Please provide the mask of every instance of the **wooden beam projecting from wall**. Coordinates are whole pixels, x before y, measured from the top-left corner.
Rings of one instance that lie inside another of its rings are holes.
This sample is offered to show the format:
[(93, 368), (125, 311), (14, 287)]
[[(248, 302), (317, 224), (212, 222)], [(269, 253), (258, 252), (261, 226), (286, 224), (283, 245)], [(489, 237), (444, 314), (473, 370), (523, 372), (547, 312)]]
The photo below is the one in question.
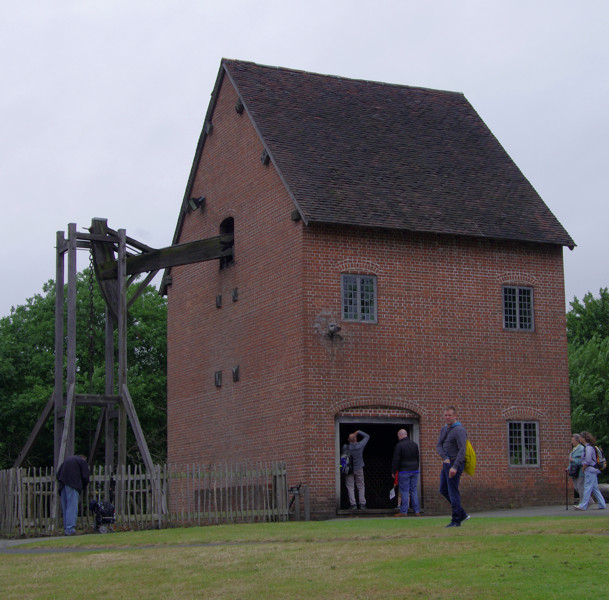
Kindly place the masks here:
[[(172, 246), (157, 250), (153, 250), (126, 258), (126, 274), (131, 275), (151, 271), (156, 271), (171, 267), (227, 257), (232, 255), (233, 234), (225, 234), (219, 236)], [(117, 278), (117, 263), (114, 259), (98, 265), (98, 276), (100, 280), (109, 280)]]

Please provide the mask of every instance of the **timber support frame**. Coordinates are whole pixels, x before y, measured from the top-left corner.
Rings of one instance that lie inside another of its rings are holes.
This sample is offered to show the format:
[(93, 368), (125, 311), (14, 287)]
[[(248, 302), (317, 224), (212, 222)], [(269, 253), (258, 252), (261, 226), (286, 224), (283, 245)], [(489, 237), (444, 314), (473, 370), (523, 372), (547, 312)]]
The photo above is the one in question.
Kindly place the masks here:
[[(160, 269), (233, 256), (233, 233), (159, 249), (154, 249), (127, 236), (124, 228), (116, 231), (109, 228), (106, 219), (93, 218), (88, 233), (77, 231), (76, 223), (69, 223), (67, 240), (63, 231), (56, 233), (55, 359), (54, 390), (15, 463), (16, 468), (21, 466), (48, 418), (54, 413), (54, 466), (56, 470), (66, 457), (74, 454), (75, 414), (77, 406), (100, 406), (101, 410), (88, 458), (91, 467), (101, 440), (102, 431), (105, 431), (105, 466), (112, 467), (123, 468), (126, 464), (127, 422), (131, 425), (145, 466), (152, 477), (156, 471), (128, 388), (127, 377), (127, 316), (129, 308), (144, 291)], [(106, 305), (105, 316), (105, 395), (81, 394), (76, 392), (76, 305), (77, 249), (88, 249), (91, 254), (93, 267)], [(137, 289), (127, 302), (127, 288), (137, 282)], [(117, 350), (118, 364), (115, 365), (114, 333), (117, 329)], [(140, 283), (137, 278), (143, 273), (148, 273)], [(66, 255), (68, 276), (66, 286), (65, 277)], [(116, 454), (114, 434), (118, 432)], [(117, 489), (118, 509), (121, 495)], [(66, 318), (64, 323), (64, 309), (67, 302)]]

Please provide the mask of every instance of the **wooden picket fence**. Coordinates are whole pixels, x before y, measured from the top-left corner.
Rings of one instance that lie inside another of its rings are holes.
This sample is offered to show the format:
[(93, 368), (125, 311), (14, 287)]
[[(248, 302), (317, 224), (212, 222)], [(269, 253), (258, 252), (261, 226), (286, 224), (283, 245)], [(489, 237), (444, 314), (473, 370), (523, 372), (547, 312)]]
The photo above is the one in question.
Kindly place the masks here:
[[(288, 519), (288, 492), (286, 463), (282, 462), (269, 463), (208, 465), (158, 465), (151, 474), (140, 466), (123, 468), (117, 471), (110, 468), (96, 467), (92, 472), (87, 492), (81, 495), (77, 528), (93, 531), (95, 517), (89, 507), (91, 500), (110, 501), (116, 508), (115, 530), (152, 528), (244, 522), (271, 521), (284, 521)], [(0, 471), (0, 536), (40, 536), (61, 534), (61, 506), (53, 468), (20, 468)]]

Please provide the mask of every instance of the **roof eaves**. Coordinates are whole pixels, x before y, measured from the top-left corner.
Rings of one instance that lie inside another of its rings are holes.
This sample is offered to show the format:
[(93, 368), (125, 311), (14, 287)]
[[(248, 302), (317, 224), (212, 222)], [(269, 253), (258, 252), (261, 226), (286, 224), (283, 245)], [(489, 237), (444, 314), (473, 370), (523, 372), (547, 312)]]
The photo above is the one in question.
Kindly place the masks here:
[(568, 235), (566, 239), (545, 240), (522, 236), (506, 236), (485, 234), (477, 226), (478, 234), (472, 232), (462, 233), (464, 232), (446, 230), (442, 231), (435, 228), (422, 228), (385, 224), (374, 225), (345, 220), (317, 218), (311, 217), (307, 223), (311, 225), (317, 224), (322, 225), (353, 227), (365, 229), (392, 231), (399, 231), (407, 233), (420, 234), (428, 234), (442, 236), (463, 237), (477, 239), (485, 239), (499, 241), (505, 241), (548, 245), (568, 247), (572, 251), (577, 245)]

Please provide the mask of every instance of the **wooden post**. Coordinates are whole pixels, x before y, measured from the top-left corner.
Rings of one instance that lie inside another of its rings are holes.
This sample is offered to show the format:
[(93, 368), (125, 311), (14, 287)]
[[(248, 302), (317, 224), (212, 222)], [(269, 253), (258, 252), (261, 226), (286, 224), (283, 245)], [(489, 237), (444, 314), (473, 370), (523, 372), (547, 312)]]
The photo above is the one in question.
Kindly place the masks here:
[[(68, 390), (75, 386), (76, 376), (76, 293), (77, 263), (76, 256), (77, 250), (76, 227), (75, 223), (68, 224), (68, 287), (67, 310), (67, 369), (66, 386)], [(74, 454), (74, 411), (71, 411), (68, 419), (68, 411), (66, 410), (63, 429), (65, 433), (67, 427), (67, 438), (62, 432), (62, 447), (64, 444), (64, 437), (66, 437), (65, 448), (65, 456), (70, 456)]]
[(72, 455), (69, 454), (70, 432), (69, 428), (67, 424), (74, 421), (74, 405), (75, 387), (72, 383), (68, 388), (65, 417), (64, 418), (64, 425), (59, 454), (58, 461), (61, 466), (66, 457)]
[[(118, 231), (119, 236), (118, 257), (118, 381), (119, 395), (122, 395), (123, 386), (127, 385), (127, 334), (126, 330), (127, 316), (126, 289), (126, 234), (124, 228)], [(119, 434), (118, 463), (120, 467), (126, 464), (126, 437), (127, 429), (126, 410), (123, 402), (119, 408)]]
[(131, 398), (127, 385), (123, 385), (122, 389), (121, 398), (129, 419), (141, 454), (145, 465), (151, 477), (153, 477), (155, 471), (153, 462), (136, 412), (135, 407)]
[[(126, 287), (126, 232), (121, 228), (118, 232), (119, 237), (118, 252), (118, 311), (117, 319), (118, 339), (118, 384), (119, 394), (122, 398), (122, 391), (127, 382), (127, 334), (126, 330), (127, 316)], [(127, 415), (124, 400), (119, 403), (117, 468), (123, 473), (126, 466), (127, 426)], [(116, 498), (121, 511), (125, 509), (125, 491), (124, 484), (117, 481)]]
[(304, 517), (305, 521), (310, 521), (310, 491), (308, 485), (305, 484), (302, 486), (303, 490)]
[(300, 490), (296, 489), (294, 492), (295, 508), (294, 512), (296, 521), (300, 521)]
[[(55, 356), (54, 409), (54, 473), (59, 467), (59, 457), (65, 417), (60, 419), (59, 414), (63, 407), (64, 365), (64, 311), (65, 255), (67, 248), (64, 232), (56, 232), (56, 264), (55, 305)], [(54, 491), (51, 501), (51, 515), (54, 530), (59, 528), (59, 514), (58, 505), (57, 482), (54, 481)]]
[[(108, 408), (104, 413), (105, 425), (105, 463), (107, 476), (104, 482), (104, 501), (110, 501), (111, 487), (111, 474), (114, 468), (115, 462), (115, 425), (116, 421), (115, 414), (115, 409)], [(105, 392), (108, 396), (114, 394), (114, 331), (116, 323), (107, 304), (105, 304)]]
[(57, 232), (56, 237), (56, 268), (55, 297), (55, 373), (54, 396), (54, 467), (56, 471), (59, 466), (58, 458), (61, 441), (63, 423), (58, 416), (63, 406), (63, 382), (64, 334), (63, 330), (64, 324), (63, 308), (64, 302), (64, 256), (66, 249), (66, 245), (64, 232)]

